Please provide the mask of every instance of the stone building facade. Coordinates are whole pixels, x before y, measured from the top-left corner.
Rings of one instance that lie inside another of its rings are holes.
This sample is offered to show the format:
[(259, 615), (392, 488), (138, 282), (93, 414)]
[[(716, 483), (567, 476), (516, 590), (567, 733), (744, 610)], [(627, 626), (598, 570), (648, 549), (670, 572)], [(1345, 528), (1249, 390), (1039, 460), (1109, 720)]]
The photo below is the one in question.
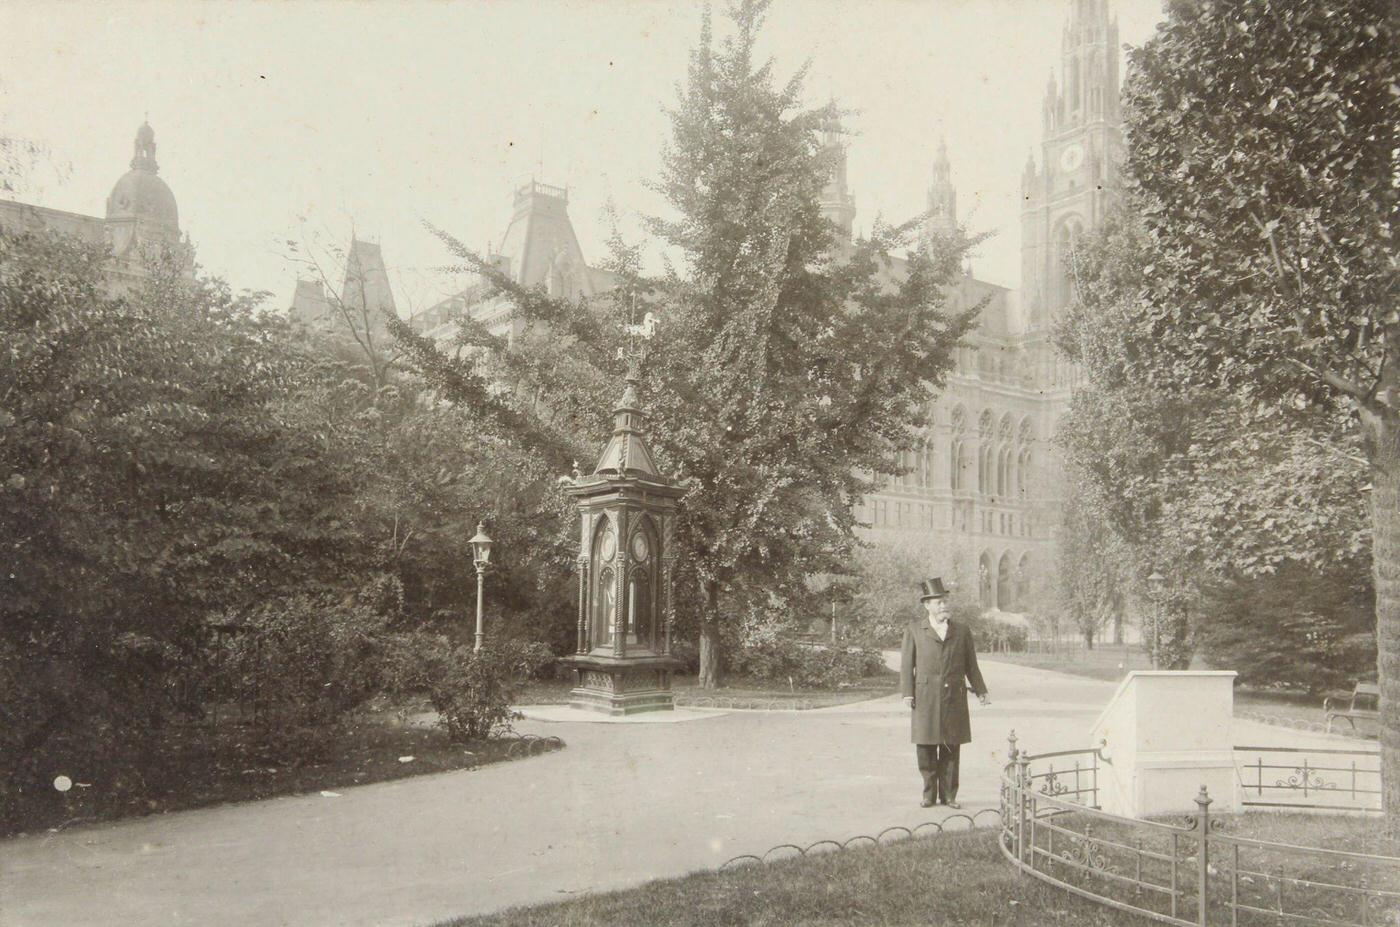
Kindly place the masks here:
[[(1076, 373), (1053, 346), (1053, 327), (1073, 292), (1067, 261), (1079, 236), (1100, 226), (1116, 194), (1123, 147), (1119, 94), (1118, 33), (1107, 0), (1073, 0), (1063, 32), (1060, 74), (1050, 76), (1043, 101), (1041, 157), (1029, 156), (1022, 178), (1022, 270), (1020, 291), (1010, 291), (966, 275), (949, 299), (958, 308), (986, 300), (978, 328), (967, 340), (942, 392), (931, 401), (921, 442), (902, 456), (908, 472), (862, 502), (858, 512), (870, 526), (866, 536), (875, 543), (909, 545), (928, 555), (928, 573), (947, 576), (984, 608), (1019, 614), (1044, 607), (1053, 563), (1063, 479), (1051, 439), (1068, 404)], [(928, 238), (956, 227), (956, 195), (947, 151), (940, 145), (928, 198)]]
[(0, 228), (11, 231), (46, 229), (106, 247), (112, 254), (106, 269), (113, 292), (123, 292), (137, 285), (147, 274), (151, 261), (168, 254), (193, 272), (193, 250), (187, 238), (180, 233), (177, 202), (168, 185), (158, 175), (155, 136), (151, 125), (143, 123), (138, 130), (128, 171), (118, 179), (108, 197), (104, 216), (85, 215), (0, 198)]

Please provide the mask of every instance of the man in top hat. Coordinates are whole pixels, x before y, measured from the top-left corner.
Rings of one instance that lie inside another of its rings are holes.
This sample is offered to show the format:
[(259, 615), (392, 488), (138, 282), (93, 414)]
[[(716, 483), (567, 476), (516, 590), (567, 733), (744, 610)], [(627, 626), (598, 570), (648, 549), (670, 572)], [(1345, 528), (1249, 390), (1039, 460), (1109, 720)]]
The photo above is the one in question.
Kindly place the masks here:
[(916, 746), (918, 766), (923, 778), (922, 807), (941, 803), (953, 808), (961, 808), (956, 799), (959, 781), (959, 752), (961, 744), (970, 742), (970, 721), (964, 678), (983, 706), (991, 705), (977, 662), (972, 631), (963, 624), (949, 620), (948, 593), (939, 577), (921, 583), (923, 615), (912, 621), (904, 630), (901, 663), (901, 691), (905, 705), (912, 709), (911, 740)]

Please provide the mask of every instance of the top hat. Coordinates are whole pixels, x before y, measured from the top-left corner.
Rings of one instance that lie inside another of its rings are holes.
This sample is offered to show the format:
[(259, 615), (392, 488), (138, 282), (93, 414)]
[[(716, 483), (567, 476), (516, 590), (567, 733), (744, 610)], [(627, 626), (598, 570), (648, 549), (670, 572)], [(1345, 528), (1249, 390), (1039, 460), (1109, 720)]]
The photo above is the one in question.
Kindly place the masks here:
[(931, 599), (944, 598), (949, 596), (949, 592), (944, 586), (940, 576), (921, 582), (921, 593), (920, 602)]

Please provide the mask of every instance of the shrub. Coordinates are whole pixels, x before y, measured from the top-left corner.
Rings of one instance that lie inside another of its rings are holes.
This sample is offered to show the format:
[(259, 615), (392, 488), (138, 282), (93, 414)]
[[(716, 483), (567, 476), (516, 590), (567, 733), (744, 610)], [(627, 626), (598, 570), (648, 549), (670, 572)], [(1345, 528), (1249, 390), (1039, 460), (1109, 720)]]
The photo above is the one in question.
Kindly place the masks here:
[(1001, 650), (1022, 651), (1026, 649), (1028, 637), (1027, 629), (996, 618), (990, 615), (978, 615), (967, 622), (974, 633), (975, 640), (979, 649), (988, 651)]
[(1355, 681), (1375, 671), (1376, 648), (1373, 589), (1367, 563), (1343, 562), (1324, 572), (1294, 563), (1285, 564), (1273, 575), (1259, 578), (1235, 577), (1203, 583), (1203, 613), (1198, 626), (1202, 655), (1211, 667), (1236, 670), (1240, 684), (1305, 691), (1317, 696), (1330, 689), (1349, 690)]
[(699, 647), (694, 643), (687, 640), (673, 640), (671, 646), (671, 656), (682, 662), (677, 672), (681, 674), (690, 675), (697, 674), (699, 670)]
[(401, 636), (395, 654), (396, 687), (402, 692), (422, 693), (439, 715), (438, 724), (446, 730), (451, 741), (460, 743), (495, 736), (510, 731), (510, 722), (518, 717), (510, 706), (522, 681), (554, 660), (554, 655), (545, 644), (490, 639), (480, 652), (466, 644), (453, 642), (442, 635), (416, 633)]
[(388, 619), (372, 606), (351, 601), (337, 603), (323, 597), (300, 596), (272, 601), (256, 608), (240, 623), (243, 630), (224, 642), (220, 674), (232, 699), (254, 708), (254, 715), (266, 743), (284, 749), (294, 749), (333, 736), (335, 726), (348, 714), (380, 692), (384, 685)]
[(733, 667), (736, 674), (774, 682), (791, 682), (795, 687), (829, 689), (854, 684), (868, 676), (878, 673), (884, 666), (883, 659), (877, 651), (832, 649), (821, 645), (804, 644), (787, 639), (781, 638), (754, 644), (734, 654)]

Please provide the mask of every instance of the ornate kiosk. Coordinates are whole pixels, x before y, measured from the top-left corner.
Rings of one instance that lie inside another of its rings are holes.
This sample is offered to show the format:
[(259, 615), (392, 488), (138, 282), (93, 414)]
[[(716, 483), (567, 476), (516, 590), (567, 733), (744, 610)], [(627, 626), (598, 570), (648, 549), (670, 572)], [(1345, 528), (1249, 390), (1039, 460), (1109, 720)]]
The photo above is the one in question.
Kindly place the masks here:
[(671, 593), (674, 556), (672, 542), (674, 513), (684, 489), (659, 474), (645, 439), (637, 397), (640, 365), (634, 361), (627, 375), (627, 387), (615, 414), (615, 430), (592, 476), (574, 480), (564, 491), (576, 499), (581, 514), (580, 587), (576, 653), (560, 661), (574, 669), (576, 684), (569, 701), (573, 707), (617, 716), (672, 709), (671, 674), (680, 663), (670, 655)]

